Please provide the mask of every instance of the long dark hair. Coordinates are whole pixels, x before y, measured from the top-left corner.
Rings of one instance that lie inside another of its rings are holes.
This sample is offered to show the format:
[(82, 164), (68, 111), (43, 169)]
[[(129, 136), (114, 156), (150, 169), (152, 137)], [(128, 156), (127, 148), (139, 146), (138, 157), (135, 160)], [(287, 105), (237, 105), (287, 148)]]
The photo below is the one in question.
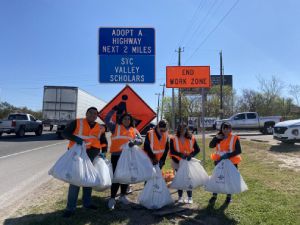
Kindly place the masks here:
[(222, 132), (223, 128), (231, 128), (232, 127), (231, 124), (230, 124), (227, 122), (223, 122), (220, 127), (220, 129), (218, 133), (219, 134), (223, 134), (224, 136), (223, 130)]
[(120, 125), (122, 125), (122, 121), (124, 117), (128, 116), (130, 118), (130, 122), (129, 127), (135, 127), (134, 120), (131, 114), (127, 113), (125, 113), (119, 118), (118, 123)]
[(187, 125), (186, 123), (183, 123), (179, 124), (177, 128), (176, 135), (178, 137), (180, 137), (180, 134), (181, 128), (186, 128), (186, 131), (184, 135), (185, 138), (190, 139), (192, 138), (192, 135), (188, 129)]

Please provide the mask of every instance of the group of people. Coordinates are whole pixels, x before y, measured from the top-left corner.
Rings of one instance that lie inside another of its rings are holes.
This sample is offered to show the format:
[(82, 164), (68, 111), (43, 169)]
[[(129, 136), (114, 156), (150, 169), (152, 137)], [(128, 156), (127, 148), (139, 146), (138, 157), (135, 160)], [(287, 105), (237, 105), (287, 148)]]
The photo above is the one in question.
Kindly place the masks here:
[[(200, 149), (195, 138), (190, 132), (186, 123), (181, 123), (177, 128), (176, 133), (172, 136), (168, 134), (168, 127), (166, 121), (162, 120), (156, 125), (154, 129), (149, 130), (143, 144), (143, 139), (134, 124), (134, 119), (129, 113), (125, 112), (121, 115), (117, 115), (118, 107), (114, 107), (106, 116), (105, 121), (106, 126), (111, 133), (111, 144), (109, 152), (111, 153), (111, 162), (114, 173), (122, 151), (122, 146), (128, 143), (130, 148), (137, 144), (146, 152), (154, 166), (158, 164), (161, 169), (165, 164), (168, 155), (170, 156), (172, 168), (177, 171), (179, 167), (179, 163), (181, 159), (189, 160), (200, 152)], [(87, 109), (85, 118), (74, 120), (67, 126), (63, 133), (63, 137), (70, 141), (68, 147), (69, 149), (76, 143), (80, 145), (85, 142), (89, 159), (93, 162), (94, 158), (98, 156), (105, 158), (107, 153), (107, 140), (105, 134), (106, 127), (96, 122), (98, 112), (96, 107), (91, 107)], [(230, 124), (222, 124), (220, 132), (214, 137), (210, 143), (210, 148), (216, 148), (216, 152), (211, 157), (214, 161), (216, 166), (221, 159), (230, 159), (236, 167), (241, 160), (240, 156), (241, 150), (239, 138), (231, 133), (231, 128)], [(126, 195), (128, 188), (127, 184), (112, 183), (111, 190), (111, 194), (107, 204), (108, 209), (114, 210), (116, 203), (116, 198), (119, 188), (121, 189), (119, 200), (122, 204), (131, 204)], [(67, 199), (67, 206), (63, 216), (68, 217), (72, 216), (75, 211), (80, 187), (70, 184)], [(96, 210), (97, 206), (91, 203), (92, 187), (83, 187), (83, 193), (82, 197), (83, 207), (87, 209)], [(187, 199), (183, 200), (183, 191), (178, 189), (178, 202), (192, 204), (193, 202), (191, 190), (187, 191)], [(211, 203), (215, 202), (217, 198), (217, 193), (214, 193), (209, 201)], [(228, 194), (225, 202), (229, 203), (232, 197)], [(113, 122), (112, 117), (116, 114), (117, 122)]]

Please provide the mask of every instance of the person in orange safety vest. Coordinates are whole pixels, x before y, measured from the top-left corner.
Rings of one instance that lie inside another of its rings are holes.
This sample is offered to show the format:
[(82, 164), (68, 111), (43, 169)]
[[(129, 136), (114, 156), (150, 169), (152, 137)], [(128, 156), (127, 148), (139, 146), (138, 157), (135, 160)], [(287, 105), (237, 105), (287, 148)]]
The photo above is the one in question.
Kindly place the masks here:
[[(180, 123), (177, 129), (176, 135), (170, 139), (170, 155), (172, 160), (171, 163), (172, 167), (177, 171), (179, 167), (179, 162), (181, 159), (185, 159), (189, 161), (192, 157), (196, 156), (200, 151), (200, 149), (195, 138), (190, 132), (187, 128), (187, 124), (185, 123)], [(192, 196), (192, 191), (187, 191), (187, 193), (188, 197), (186, 201), (183, 200), (183, 192), (182, 190), (178, 190), (178, 202), (181, 203), (187, 202), (185, 203), (191, 204), (193, 203)]]
[[(117, 123), (114, 123), (111, 119), (113, 115), (119, 111), (118, 106), (116, 106), (105, 116), (105, 122), (112, 134), (111, 137), (111, 147), (110, 145), (111, 161), (114, 173), (117, 166), (117, 164), (122, 152), (122, 146), (128, 143), (129, 147), (133, 147), (135, 145), (141, 145), (143, 141), (141, 135), (137, 130), (134, 125), (134, 119), (129, 113), (125, 113), (119, 117)], [(121, 186), (121, 192), (119, 200), (122, 203), (126, 205), (130, 203), (127, 197), (126, 197), (128, 186), (127, 184), (112, 183), (111, 190), (111, 197), (108, 202), (108, 208), (112, 211), (115, 207), (116, 202), (115, 199), (120, 186)]]
[[(232, 128), (230, 124), (226, 122), (225, 122), (221, 124), (221, 126), (220, 130), (218, 133), (212, 140), (209, 145), (210, 148), (216, 148), (216, 152), (211, 154), (211, 158), (214, 162), (216, 166), (220, 161), (224, 159), (228, 159), (237, 167), (241, 160), (241, 148), (239, 138), (238, 136), (232, 134)], [(214, 204), (217, 198), (217, 193), (214, 193), (209, 201), (210, 204)], [(225, 203), (229, 204), (231, 201), (231, 196), (229, 193), (226, 198)]]
[[(105, 136), (105, 127), (96, 122), (98, 114), (97, 108), (93, 107), (87, 109), (85, 118), (77, 119), (68, 124), (62, 134), (63, 137), (69, 140), (68, 149), (77, 144), (81, 145), (85, 142), (87, 149), (87, 154), (92, 163), (97, 154), (103, 157), (107, 150), (107, 140)], [(67, 206), (65, 211), (62, 217), (69, 217), (73, 215), (75, 211), (80, 187), (70, 184), (68, 194)], [(90, 209), (98, 209), (95, 205), (91, 204), (92, 187), (83, 187), (83, 197), (82, 195), (83, 203), (83, 207)]]
[(162, 169), (169, 151), (169, 139), (167, 129), (167, 124), (165, 120), (161, 120), (155, 127), (147, 132), (144, 143), (144, 150), (152, 161), (153, 165), (159, 164), (160, 169)]

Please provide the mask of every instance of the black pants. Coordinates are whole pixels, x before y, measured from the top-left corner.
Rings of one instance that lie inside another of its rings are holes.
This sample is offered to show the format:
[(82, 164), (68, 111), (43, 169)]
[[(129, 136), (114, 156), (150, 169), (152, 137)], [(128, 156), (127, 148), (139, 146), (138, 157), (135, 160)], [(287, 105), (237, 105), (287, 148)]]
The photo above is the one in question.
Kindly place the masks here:
[[(215, 166), (221, 161), (216, 161), (214, 162)], [(213, 193), (213, 196), (216, 197), (217, 197), (217, 193)], [(231, 198), (231, 194), (227, 194), (227, 197), (230, 198)], [(238, 164), (234, 164), (235, 167), (238, 168)]]
[[(112, 182), (111, 191), (111, 198), (115, 198), (117, 194), (119, 188), (121, 185), (121, 195), (125, 195), (127, 190), (128, 185), (127, 184), (113, 183)], [(113, 169), (113, 171), (114, 173), (118, 162), (118, 161), (120, 157), (120, 155), (111, 155), (111, 161)]]

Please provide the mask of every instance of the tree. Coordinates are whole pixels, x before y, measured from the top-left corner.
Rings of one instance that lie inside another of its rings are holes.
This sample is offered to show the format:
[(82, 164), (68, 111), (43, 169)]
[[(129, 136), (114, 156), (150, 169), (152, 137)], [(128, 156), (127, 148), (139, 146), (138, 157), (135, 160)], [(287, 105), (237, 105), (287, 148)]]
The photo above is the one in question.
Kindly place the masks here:
[(294, 85), (289, 85), (289, 93), (296, 101), (296, 103), (299, 107), (300, 95), (300, 85), (296, 85), (298, 84)]

